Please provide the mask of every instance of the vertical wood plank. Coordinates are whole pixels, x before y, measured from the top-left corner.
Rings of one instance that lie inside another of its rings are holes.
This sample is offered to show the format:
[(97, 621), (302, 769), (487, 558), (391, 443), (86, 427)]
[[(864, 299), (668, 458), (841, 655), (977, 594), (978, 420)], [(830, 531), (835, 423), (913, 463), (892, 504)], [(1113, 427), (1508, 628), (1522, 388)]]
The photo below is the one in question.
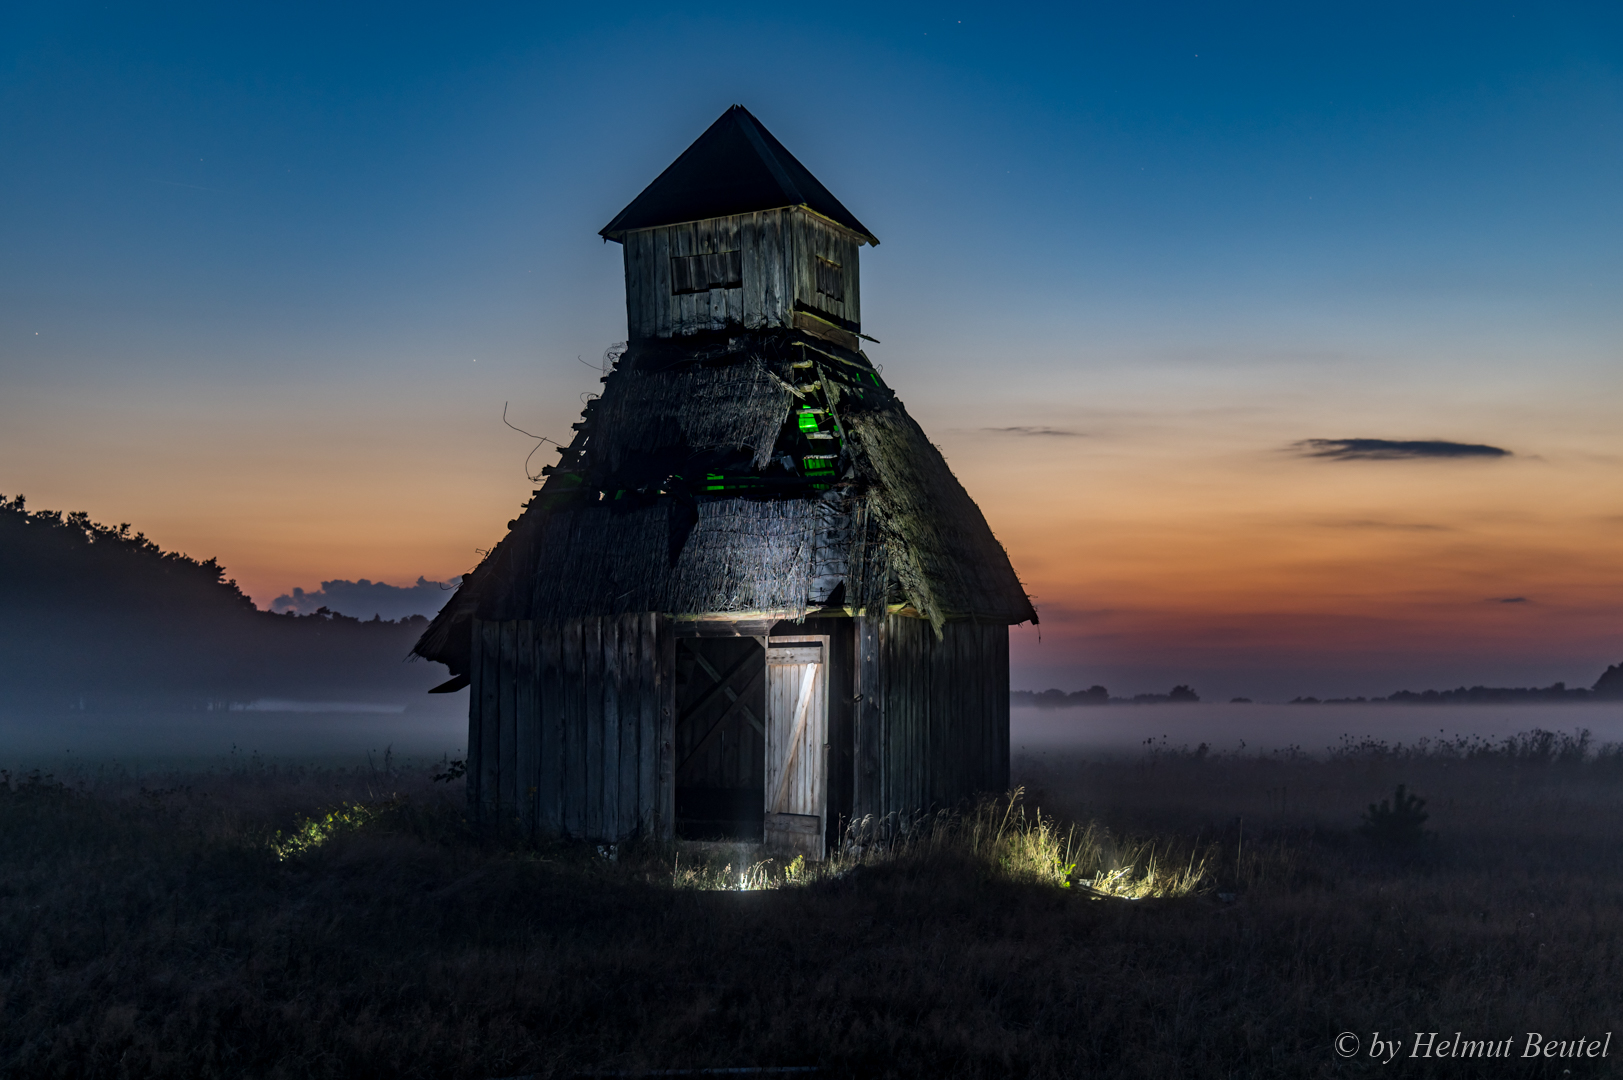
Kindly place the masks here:
[(996, 736), (999, 754), (999, 771), (995, 786), (997, 790), (1008, 790), (1010, 783), (1009, 707), (1009, 655), (1007, 626), (999, 626), (994, 648), (997, 655), (997, 691), (996, 700), (998, 711), (996, 722)]
[(663, 337), (672, 333), (673, 299), (671, 292), (670, 265), (670, 228), (663, 227), (650, 230), (653, 247), (652, 255), (654, 283), (652, 292), (655, 311), (655, 335)]
[(516, 712), (517, 782), (520, 824), (526, 835), (534, 835), (538, 823), (540, 747), (540, 672), (534, 622), (529, 619), (517, 622), (516, 664)]
[(769, 211), (760, 215), (763, 285), (762, 295), (764, 324), (775, 326), (788, 325), (788, 319), (782, 303), (782, 258), (781, 223), (784, 211)]
[(888, 793), (887, 812), (904, 812), (908, 802), (910, 777), (908, 751), (910, 718), (908, 712), (910, 666), (907, 662), (906, 630), (901, 617), (887, 614), (885, 621), (887, 680), (887, 754), (890, 760), (892, 785)]
[(903, 778), (902, 765), (893, 747), (898, 741), (897, 735), (898, 729), (905, 719), (898, 698), (905, 672), (897, 656), (897, 645), (893, 617), (886, 615), (882, 617), (881, 630), (883, 646), (882, 660), (885, 671), (883, 683), (885, 723), (882, 730), (884, 765), (884, 801), (881, 812), (888, 814), (895, 812), (902, 803), (900, 791)]
[(639, 761), (639, 738), (641, 711), (640, 676), (645, 666), (641, 650), (641, 614), (627, 614), (619, 618), (620, 678), (619, 704), (620, 762), (618, 822), (619, 837), (628, 838), (638, 831), (640, 778)]
[(784, 235), (785, 287), (785, 309), (791, 313), (797, 302), (805, 299), (802, 283), (803, 239), (803, 216), (798, 210), (786, 211)]
[(603, 824), (603, 732), (604, 722), (602, 617), (590, 616), (582, 619), (583, 635), (582, 651), (583, 661), (582, 683), (585, 703), (585, 795), (584, 822), (585, 836), (589, 839), (601, 839)]
[(743, 285), (741, 291), (741, 322), (748, 328), (755, 329), (763, 325), (763, 300), (764, 284), (760, 238), (759, 213), (751, 213), (740, 218), (739, 237)]
[(637, 827), (643, 837), (654, 837), (657, 833), (658, 805), (658, 707), (659, 665), (663, 661), (658, 649), (656, 613), (649, 612), (638, 615), (637, 642), (639, 680), (637, 687)]
[(480, 788), (482, 735), (482, 711), (484, 698), (483, 639), (479, 620), (473, 619), (470, 628), (470, 690), (468, 702), (468, 732), (464, 760), (465, 793), (470, 811), (477, 820), (482, 804)]
[(660, 614), (657, 618), (658, 645), (661, 659), (657, 669), (659, 705), (658, 765), (659, 809), (660, 818), (657, 835), (662, 839), (673, 839), (675, 834), (674, 785), (675, 762), (674, 758), (676, 637), (673, 620)]
[(564, 830), (566, 835), (576, 839), (585, 835), (587, 755), (586, 744), (587, 711), (586, 707), (584, 619), (570, 619), (562, 626), (563, 695), (565, 703), (565, 769)]
[(636, 338), (652, 337), (656, 332), (658, 296), (655, 289), (653, 233), (648, 230), (641, 230), (635, 233), (638, 264), (636, 281), (639, 297), (637, 312), (637, 329), (633, 332)]
[(859, 817), (882, 814), (881, 787), (883, 775), (880, 738), (881, 734), (883, 693), (881, 681), (882, 670), (879, 651), (879, 619), (871, 614), (858, 615), (857, 635), (859, 694), (856, 737), (857, 763), (854, 772), (855, 785), (853, 814)]
[(979, 628), (978, 643), (979, 649), (978, 664), (981, 674), (980, 699), (982, 712), (980, 753), (981, 773), (977, 779), (980, 790), (997, 793), (1006, 789), (1006, 785), (1000, 785), (997, 780), (997, 768), (999, 757), (997, 749), (997, 715), (995, 698), (997, 677), (997, 663), (995, 649), (995, 627), (982, 624)]
[[(730, 288), (721, 291), (722, 309), (719, 313), (720, 325), (738, 325), (742, 323), (742, 288)], [(718, 221), (717, 248), (720, 252), (739, 251), (739, 233), (740, 217), (733, 216)]]
[(846, 317), (855, 323), (860, 327), (861, 321), (860, 265), (861, 245), (855, 242), (848, 243), (847, 263), (845, 265), (845, 285), (847, 297), (847, 308)]
[(626, 298), (627, 340), (639, 338), (640, 309), (643, 299), (640, 283), (639, 236), (633, 231), (622, 238), (624, 275), (626, 284)]
[(620, 692), (619, 617), (606, 616), (600, 619), (601, 633), (602, 667), (600, 694), (603, 704), (601, 726), (602, 761), (601, 774), (601, 823), (599, 837), (610, 842), (619, 840), (620, 721), (621, 717)]
[(562, 670), (562, 635), (556, 623), (545, 623), (538, 628), (540, 704), (539, 766), (539, 827), (549, 835), (561, 835), (564, 830), (565, 765), (564, 760), (564, 729), (566, 710), (564, 695), (565, 682)]
[(982, 785), (985, 790), (1000, 793), (1008, 789), (1007, 777), (999, 774), (1001, 762), (1006, 750), (1007, 739), (1008, 691), (1005, 678), (999, 677), (1004, 663), (1000, 660), (999, 644), (1007, 642), (1007, 626), (982, 626), (982, 668), (984, 675), (983, 699), (985, 710), (985, 767)]
[[(689, 330), (711, 329), (711, 308), (714, 291), (708, 288), (702, 292), (691, 294), (691, 299), (693, 306)], [(696, 256), (707, 254), (713, 249), (714, 219), (696, 221), (690, 226), (693, 238), (690, 254)], [(705, 273), (707, 278), (709, 266), (701, 260), (701, 265), (705, 265)]]
[(480, 783), (481, 813), (494, 821), (499, 805), (500, 735), (500, 717), (499, 710), (501, 670), (500, 661), (500, 622), (482, 621), (477, 624), (482, 638), (482, 666), (483, 672), (481, 710)]
[(910, 700), (911, 762), (909, 809), (915, 811), (926, 808), (929, 802), (928, 783), (928, 768), (931, 752), (929, 725), (928, 668), (927, 643), (921, 628), (926, 624), (920, 619), (906, 619), (909, 637)]
[(931, 704), (934, 738), (932, 791), (931, 799), (939, 804), (950, 805), (961, 796), (960, 766), (963, 751), (958, 742), (962, 715), (970, 704), (955, 697), (961, 683), (960, 670), (956, 665), (957, 648), (962, 636), (957, 633), (958, 624), (943, 625), (943, 637), (939, 640), (926, 638), (937, 660), (931, 666)]
[(501, 817), (506, 822), (514, 817), (518, 807), (516, 735), (517, 725), (517, 658), (516, 654), (517, 638), (516, 622), (505, 619), (497, 624), (499, 637), (501, 681), (498, 704), (500, 721), (499, 742), (500, 763), (498, 767), (498, 804)]
[(643, 285), (644, 257), (643, 237), (640, 232), (631, 232), (623, 238), (625, 269), (627, 288), (627, 339), (634, 340), (643, 336), (642, 324), (644, 307), (647, 299)]
[[(693, 304), (691, 292), (672, 296), (672, 334), (686, 334), (692, 331)], [(692, 224), (681, 224), (670, 227), (671, 258), (685, 258), (693, 254), (692, 247)]]

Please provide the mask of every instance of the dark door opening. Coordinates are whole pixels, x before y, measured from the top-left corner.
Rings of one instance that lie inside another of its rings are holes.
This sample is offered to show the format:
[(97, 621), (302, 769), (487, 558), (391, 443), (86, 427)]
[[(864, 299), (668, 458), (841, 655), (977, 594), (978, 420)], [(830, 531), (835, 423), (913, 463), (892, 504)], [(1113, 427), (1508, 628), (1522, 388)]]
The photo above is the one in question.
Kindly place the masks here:
[(675, 791), (676, 831), (681, 839), (758, 841), (762, 839), (765, 778), (766, 658), (762, 644), (750, 637), (679, 638), (676, 658)]

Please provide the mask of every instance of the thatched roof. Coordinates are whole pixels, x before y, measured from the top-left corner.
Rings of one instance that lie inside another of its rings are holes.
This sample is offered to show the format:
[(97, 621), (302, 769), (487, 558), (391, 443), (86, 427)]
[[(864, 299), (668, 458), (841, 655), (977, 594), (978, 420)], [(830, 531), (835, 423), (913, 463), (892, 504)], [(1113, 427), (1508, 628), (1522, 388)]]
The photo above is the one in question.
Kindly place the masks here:
[(464, 672), (470, 618), (552, 621), (587, 615), (649, 611), (690, 617), (797, 618), (816, 611), (860, 612), (902, 607), (936, 624), (963, 619), (1007, 624), (1037, 619), (1025, 592), (979, 509), (864, 355), (799, 332), (778, 330), (638, 342), (621, 359), (586, 412), (577, 437), (503, 540), (471, 575), (418, 643), (416, 653)]

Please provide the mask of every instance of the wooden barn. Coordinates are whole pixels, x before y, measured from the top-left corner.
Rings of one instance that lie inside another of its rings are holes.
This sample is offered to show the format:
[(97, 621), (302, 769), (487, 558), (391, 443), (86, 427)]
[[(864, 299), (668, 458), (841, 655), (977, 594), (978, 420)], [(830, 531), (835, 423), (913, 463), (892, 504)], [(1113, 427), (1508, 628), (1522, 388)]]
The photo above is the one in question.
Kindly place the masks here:
[(415, 653), (451, 668), (447, 690), (470, 686), (467, 792), (477, 814), (546, 833), (611, 842), (635, 836), (754, 840), (818, 858), (851, 821), (914, 813), (1008, 786), (1008, 627), (1037, 616), (986, 519), (862, 350), (859, 249), (879, 241), (743, 107), (733, 106), (601, 231), (623, 245), (629, 340), (541, 487), (418, 642)]

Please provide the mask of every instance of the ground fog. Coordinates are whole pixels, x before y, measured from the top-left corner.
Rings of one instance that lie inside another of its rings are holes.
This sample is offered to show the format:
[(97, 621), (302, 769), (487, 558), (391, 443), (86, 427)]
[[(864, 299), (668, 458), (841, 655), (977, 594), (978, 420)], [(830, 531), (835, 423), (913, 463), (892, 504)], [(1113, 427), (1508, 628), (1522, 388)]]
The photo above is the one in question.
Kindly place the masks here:
[[(860, 834), (865, 843), (822, 865), (785, 864), (742, 850), (627, 844), (611, 851), (473, 828), (444, 766), (402, 766), (391, 753), (342, 769), (243, 756), (204, 768), (134, 773), (108, 764), (5, 777), (0, 792), (0, 1066), (6, 1076), (495, 1077), (647, 1074), (650, 1070), (799, 1066), (848, 1077), (1031, 1077), (1596, 1076), (1616, 1074), (1616, 1057), (1471, 1061), (1409, 1056), (1415, 1031), (1479, 1041), (1601, 1039), (1623, 1014), (1623, 754), (1582, 737), (1537, 734), (1403, 746), (1354, 738), (1331, 752), (1185, 750), (1158, 743), (1127, 754), (1050, 749), (1016, 757), (1019, 794)], [(1370, 803), (1394, 805), (1396, 784), (1426, 801), (1393, 829), (1366, 830)], [(1402, 1058), (1383, 1066), (1367, 1055), (1373, 1034), (1402, 1042)], [(1353, 1058), (1336, 1053), (1342, 1032), (1360, 1040)]]

